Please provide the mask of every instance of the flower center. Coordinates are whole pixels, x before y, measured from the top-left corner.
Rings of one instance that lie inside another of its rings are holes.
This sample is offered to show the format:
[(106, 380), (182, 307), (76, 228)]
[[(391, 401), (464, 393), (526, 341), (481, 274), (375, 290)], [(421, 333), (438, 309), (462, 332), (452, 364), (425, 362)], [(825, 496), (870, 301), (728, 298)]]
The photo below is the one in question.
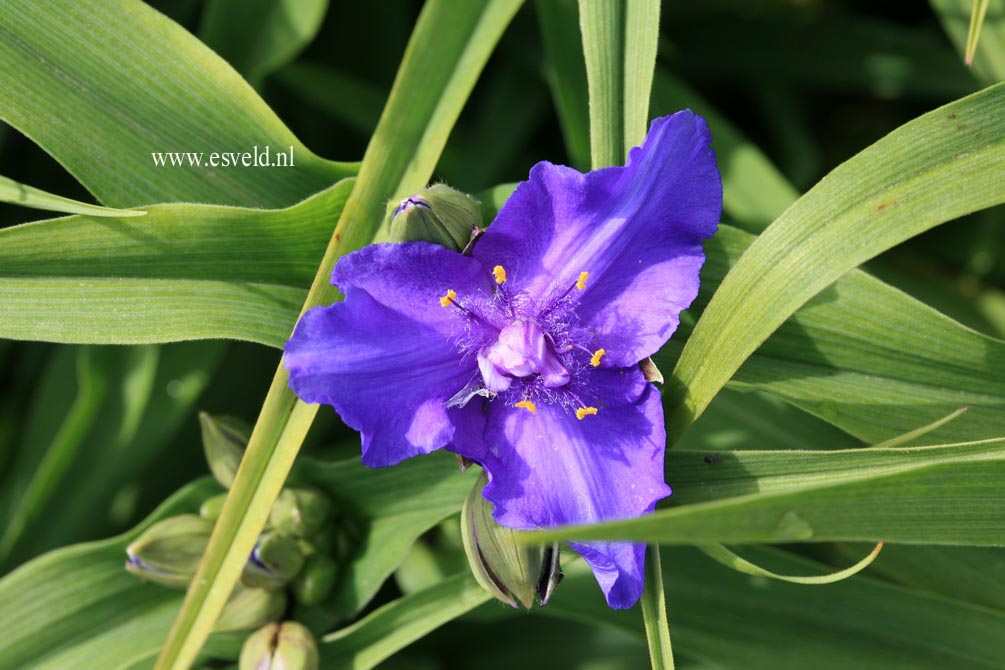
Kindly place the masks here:
[(585, 346), (592, 336), (578, 326), (575, 311), (578, 293), (584, 290), (590, 273), (583, 271), (566, 291), (539, 304), (520, 292), (514, 292), (503, 286), (508, 280), (506, 269), (495, 265), (491, 273), (497, 287), (491, 297), (471, 295), (461, 298), (455, 290), (449, 289), (438, 299), (441, 307), (452, 309), (463, 315), (464, 333), (457, 336), (458, 347), (465, 352), (477, 352), (478, 379), (473, 379), (447, 402), (447, 407), (462, 407), (477, 395), (492, 400), (501, 393), (506, 404), (535, 413), (539, 402), (564, 407), (579, 419), (597, 414), (598, 408), (584, 404), (580, 394), (588, 387), (584, 380), (588, 370), (599, 367), (606, 352), (603, 348), (592, 350)]
[(506, 326), (500, 331), (497, 340), (481, 349), (476, 359), (487, 389), (496, 393), (507, 390), (515, 379), (539, 375), (545, 387), (556, 388), (566, 385), (570, 379), (570, 375), (550, 346), (544, 332), (538, 324), (528, 319), (520, 318)]

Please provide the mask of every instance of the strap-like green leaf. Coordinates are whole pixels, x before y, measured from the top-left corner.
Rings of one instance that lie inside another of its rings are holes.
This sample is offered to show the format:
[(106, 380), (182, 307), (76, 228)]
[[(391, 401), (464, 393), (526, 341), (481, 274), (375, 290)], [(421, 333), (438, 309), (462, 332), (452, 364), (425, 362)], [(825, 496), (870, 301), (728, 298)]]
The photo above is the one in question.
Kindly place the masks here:
[(321, 649), (323, 670), (369, 670), (399, 650), (453, 619), (490, 600), (490, 594), (481, 587), (470, 573), (466, 571), (428, 588), (408, 595), (382, 606), (358, 622), (325, 637)]
[(530, 534), (534, 541), (558, 539), (619, 539), (679, 544), (744, 543), (847, 540), (997, 546), (1005, 535), (1005, 493), (999, 483), (1005, 474), (1005, 438), (978, 442), (918, 448), (870, 449), (830, 452), (727, 452), (712, 457), (702, 452), (669, 452), (668, 472), (675, 491), (671, 507), (637, 519)]
[(885, 543), (879, 542), (867, 556), (855, 564), (847, 568), (823, 575), (813, 576), (782, 575), (759, 566), (741, 557), (720, 544), (702, 545), (698, 547), (702, 552), (723, 565), (742, 573), (792, 583), (806, 585), (821, 585), (832, 584), (854, 576), (873, 563)]
[(1005, 152), (1005, 128), (998, 120), (1005, 111), (1005, 85), (996, 86), (938, 109), (902, 127), (843, 164), (799, 200), (760, 236), (721, 284), (688, 341), (669, 383), (670, 439), (674, 440), (697, 418), (715, 395), (757, 347), (804, 303), (849, 270), (903, 240), (956, 217), (1005, 201), (1001, 165)]
[(590, 113), (591, 163), (594, 168), (624, 163), (628, 148), (639, 145), (644, 137), (648, 126), (649, 104), (658, 40), (659, 2), (651, 0), (580, 0), (580, 22), (589, 89)]
[[(138, 0), (9, 0), (0, 15), (0, 118), (27, 135), (53, 156), (103, 203), (122, 208), (156, 202), (179, 201), (278, 207), (290, 205), (355, 172), (353, 165), (331, 163), (314, 155), (300, 143), (235, 70), (183, 28)], [(252, 153), (256, 145), (260, 151), (269, 146), (271, 154), (292, 149), (295, 167), (172, 167), (155, 165), (152, 152), (201, 152), (206, 162), (212, 152)]]
[[(999, 600), (992, 606), (977, 606), (958, 597), (959, 591), (935, 594), (913, 584), (908, 588), (892, 568), (893, 583), (861, 576), (819, 589), (746, 575), (716, 564), (693, 547), (664, 547), (664, 577), (674, 623), (675, 649), (697, 667), (742, 668), (753, 670), (805, 670), (808, 658), (816, 670), (846, 670), (850, 668), (897, 668), (903, 670), (941, 670), (948, 668), (999, 670), (1005, 653), (1005, 613)], [(643, 640), (644, 631), (638, 619), (610, 609), (597, 593), (595, 578), (582, 562), (563, 566), (567, 575), (549, 606), (539, 611), (543, 615), (596, 625)], [(782, 574), (822, 573), (831, 567), (784, 550), (757, 546), (744, 549), (745, 556)], [(869, 571), (881, 571), (895, 549), (908, 553), (924, 548), (888, 546)], [(950, 561), (932, 567), (946, 569), (945, 584), (965, 587), (952, 572)], [(989, 574), (983, 583), (992, 583), (994, 576)], [(1001, 568), (1001, 561), (988, 567)]]
[(147, 217), (115, 219), (78, 216), (32, 223), (0, 230), (0, 337), (63, 342), (130, 344), (212, 338), (233, 338), (281, 346), (287, 337), (306, 294), (304, 288), (313, 277), (331, 231), (332, 219), (340, 214), (352, 189), (352, 180), (344, 180), (319, 194), (283, 210), (261, 210), (220, 206), (179, 204), (150, 206)]
[(71, 214), (80, 214), (98, 217), (133, 217), (142, 216), (146, 213), (141, 210), (128, 210), (108, 208), (81, 202), (48, 193), (39, 189), (24, 185), (5, 177), (0, 177), (0, 201), (27, 207)]
[[(972, 440), (1005, 434), (1005, 379), (997, 372), (1005, 366), (1005, 343), (965, 327), (860, 270), (852, 270), (815, 297), (783, 324), (744, 364), (729, 383), (734, 389), (768, 391), (871, 444), (917, 429), (920, 423), (935, 421), (967, 404), (971, 407), (961, 418), (933, 430), (931, 442)], [(706, 244), (708, 259), (702, 271), (704, 285), (693, 309), (701, 310), (726, 275), (757, 237), (722, 225), (715, 237)], [(665, 370), (670, 368), (688, 333), (685, 325), (655, 359)]]
[(970, 20), (965, 50), (965, 64), (972, 65), (985, 19), (990, 0), (975, 0)]
[[(484, 64), (519, 5), (521, 0), (489, 0), (459, 4), (434, 0), (424, 7), (377, 129), (368, 146), (357, 183), (342, 213), (303, 309), (333, 301), (338, 295), (328, 282), (334, 261), (342, 254), (370, 242), (384, 220), (387, 203), (422, 188), (429, 179), (449, 133)], [(283, 484), (318, 408), (300, 403), (288, 388), (286, 371), (280, 366), (273, 380), (241, 466), (197, 574), (156, 666), (161, 670), (181, 670), (191, 664), (223, 606)]]
[(126, 670), (142, 659), (149, 668), (181, 599), (179, 592), (146, 582), (126, 572), (122, 567), (128, 543), (156, 520), (179, 514), (196, 512), (201, 502), (220, 489), (211, 479), (204, 478), (173, 495), (139, 526), (118, 537), (103, 541), (62, 548), (31, 561), (0, 580), (0, 598), (5, 604), (0, 610), (0, 624), (5, 632), (0, 638), (0, 667), (24, 670), (79, 670), (83, 668), (101, 668), (105, 670)]
[(969, 406), (963, 406), (947, 415), (921, 427), (893, 437), (873, 446), (876, 448), (891, 448), (907, 444), (934, 431), (956, 419), (969, 409)]
[[(225, 59), (251, 83), (257, 87), (264, 77), (290, 61), (317, 35), (328, 7), (328, 0), (208, 0), (203, 14), (199, 32), (200, 39)], [(353, 104), (351, 100), (346, 100), (346, 107)]]

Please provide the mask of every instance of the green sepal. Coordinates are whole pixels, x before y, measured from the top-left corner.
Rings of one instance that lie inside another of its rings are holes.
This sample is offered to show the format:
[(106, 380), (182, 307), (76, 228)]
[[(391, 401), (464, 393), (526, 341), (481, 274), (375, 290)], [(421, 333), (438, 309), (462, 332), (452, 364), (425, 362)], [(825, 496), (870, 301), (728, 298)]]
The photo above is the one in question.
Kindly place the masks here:
[(281, 590), (258, 588), (246, 588), (238, 585), (227, 602), (219, 618), (213, 627), (213, 631), (219, 633), (249, 630), (277, 620), (283, 615), (287, 604), (287, 595)]
[(225, 493), (209, 498), (200, 506), (199, 515), (204, 519), (211, 522), (215, 522), (219, 517), (227, 497)]
[(331, 502), (327, 495), (320, 491), (310, 488), (291, 488), (282, 490), (272, 508), (269, 519), (269, 526), (283, 533), (299, 537), (308, 537), (318, 532), (328, 519), (331, 511)]
[(314, 553), (307, 558), (302, 569), (291, 582), (292, 589), (298, 603), (305, 605), (315, 605), (321, 603), (331, 592), (334, 587), (338, 573), (338, 564), (326, 554)]
[(191, 513), (162, 520), (149, 528), (126, 548), (127, 558), (125, 565), (127, 571), (144, 579), (172, 588), (186, 588), (194, 575), (209, 540), (214, 524), (201, 517)]
[(482, 224), (479, 203), (468, 195), (442, 184), (436, 184), (401, 201), (391, 218), (390, 239), (394, 241), (429, 241), (459, 252), (466, 248), (472, 237), (472, 231)]
[(317, 670), (319, 663), (319, 656), (316, 641), (308, 629), (300, 623), (292, 621), (286, 621), (281, 623), (272, 623), (255, 632), (245, 642), (240, 653), (239, 670)]
[(214, 417), (202, 411), (200, 418), (203, 445), (206, 458), (212, 474), (223, 487), (229, 489), (233, 482), (251, 434), (251, 427), (239, 419), (224, 416)]
[(462, 507), (461, 526), (463, 545), (472, 573), (480, 585), (498, 600), (515, 608), (519, 607), (518, 603), (529, 610), (537, 598), (542, 606), (547, 603), (555, 586), (561, 578), (558, 544), (532, 545), (515, 541), (518, 531), (499, 525), (492, 516), (494, 506), (481, 495), (488, 478), (483, 470)]
[(304, 554), (296, 537), (273, 531), (261, 536), (251, 557), (246, 564), (241, 581), (246, 587), (277, 588), (289, 582), (301, 569), (304, 563)]

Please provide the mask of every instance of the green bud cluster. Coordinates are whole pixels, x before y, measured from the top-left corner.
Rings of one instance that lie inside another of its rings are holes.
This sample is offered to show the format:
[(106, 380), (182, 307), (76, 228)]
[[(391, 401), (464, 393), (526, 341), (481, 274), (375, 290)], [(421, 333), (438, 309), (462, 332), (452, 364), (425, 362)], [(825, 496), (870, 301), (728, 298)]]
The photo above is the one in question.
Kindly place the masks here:
[[(246, 643), (240, 667), (245, 668), (245, 653), (257, 636), (259, 647), (267, 637), (271, 660), (246, 667), (295, 670), (317, 668), (317, 650), (309, 631), (295, 622), (277, 623), (287, 610), (291, 598), (302, 605), (318, 605), (332, 592), (338, 577), (339, 561), (346, 558), (355, 543), (349, 532), (333, 522), (332, 502), (324, 492), (305, 486), (288, 486), (281, 491), (270, 513), (268, 522), (244, 568), (241, 577), (214, 628), (215, 632), (235, 632), (262, 628)], [(208, 544), (215, 522), (220, 516), (228, 494), (222, 493), (204, 500), (198, 515), (188, 514), (163, 519), (149, 527), (127, 547), (126, 570), (142, 578), (172, 588), (188, 588)], [(215, 417), (202, 413), (200, 417), (204, 450), (212, 475), (223, 487), (229, 489), (233, 483), (251, 432), (250, 427), (236, 419)]]

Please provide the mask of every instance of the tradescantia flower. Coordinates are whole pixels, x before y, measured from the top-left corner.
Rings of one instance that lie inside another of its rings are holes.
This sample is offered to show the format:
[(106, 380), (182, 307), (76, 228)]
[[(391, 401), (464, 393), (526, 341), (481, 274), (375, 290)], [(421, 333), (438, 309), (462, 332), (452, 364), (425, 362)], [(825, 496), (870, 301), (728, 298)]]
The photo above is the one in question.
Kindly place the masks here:
[[(390, 465), (443, 447), (482, 465), (490, 478), (483, 492), (500, 524), (521, 530), (635, 517), (652, 511), (656, 502), (671, 493), (664, 481), (665, 431), (659, 392), (641, 373), (639, 363), (657, 351), (677, 328), (679, 315), (698, 294), (703, 240), (714, 233), (721, 213), (721, 183), (705, 122), (688, 110), (654, 121), (642, 146), (632, 150), (625, 166), (582, 172), (544, 162), (535, 166), (467, 256), (427, 242), (375, 244), (341, 258), (331, 279), (345, 294), (344, 302), (305, 313), (285, 349), (292, 390), (306, 402), (331, 404), (348, 425), (362, 432), (362, 461), (371, 467)], [(645, 545), (625, 542), (571, 543), (587, 559), (611, 607), (624, 608), (636, 603), (642, 591)]]

